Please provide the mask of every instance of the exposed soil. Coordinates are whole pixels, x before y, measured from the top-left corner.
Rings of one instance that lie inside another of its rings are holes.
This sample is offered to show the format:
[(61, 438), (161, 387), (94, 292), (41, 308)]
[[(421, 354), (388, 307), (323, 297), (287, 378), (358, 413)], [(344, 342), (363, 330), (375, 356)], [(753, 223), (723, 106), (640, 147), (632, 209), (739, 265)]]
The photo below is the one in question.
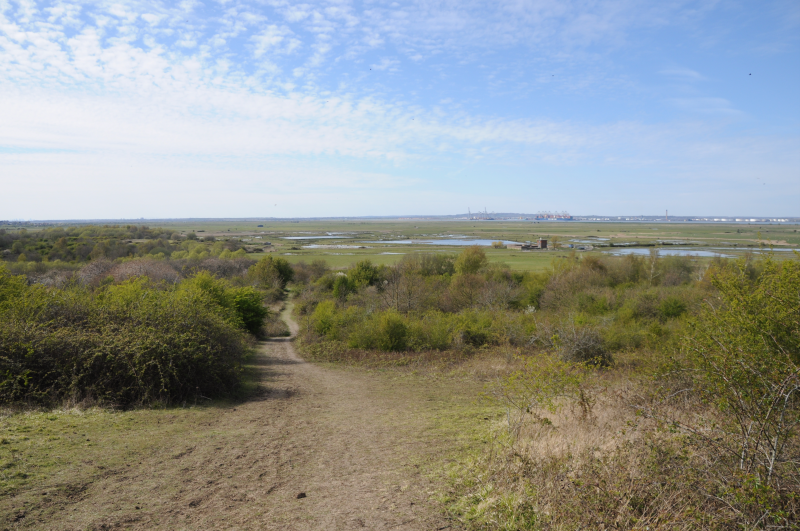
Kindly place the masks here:
[[(73, 485), (71, 495), (52, 500), (58, 507), (40, 505), (9, 520), (10, 527), (57, 529), (265, 529), (297, 530), (380, 529), (435, 530), (458, 528), (431, 499), (432, 485), (425, 472), (428, 464), (441, 460), (448, 442), (437, 439), (437, 410), (443, 410), (441, 395), (420, 393), (418, 383), (414, 390), (404, 389), (404, 382), (366, 371), (328, 368), (305, 362), (296, 353), (291, 337), (264, 342), (258, 364), (264, 390), (258, 397), (204, 418), (204, 424), (190, 427), (184, 440), (165, 441), (165, 449), (94, 476), (90, 481)], [(298, 326), (289, 320), (293, 336)]]

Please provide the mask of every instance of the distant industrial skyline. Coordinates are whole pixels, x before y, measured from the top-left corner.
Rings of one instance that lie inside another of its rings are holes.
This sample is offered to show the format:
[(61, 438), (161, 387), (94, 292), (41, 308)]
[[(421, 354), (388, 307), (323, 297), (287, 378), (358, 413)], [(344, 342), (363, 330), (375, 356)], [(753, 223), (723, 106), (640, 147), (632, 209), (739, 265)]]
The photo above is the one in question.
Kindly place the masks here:
[(691, 215), (698, 212), (738, 212), (777, 217), (800, 216), (800, 3), (783, 0), (720, 2), (713, 0), (566, 2), (556, 0), (506, 1), (464, 0), (457, 2), (322, 0), (299, 2), (280, 0), (82, 2), (75, 0), (46, 2), (0, 1), (0, 218), (52, 219), (107, 218), (380, 216), (462, 212), (467, 206), (502, 205), (513, 212), (546, 209), (591, 212)]
[[(245, 222), (303, 220), (356, 220), (360, 219), (423, 220), (501, 221), (521, 221), (536, 222), (535, 214), (517, 213), (491, 213), (494, 217), (488, 219), (477, 217), (470, 218), (467, 214), (441, 215), (357, 216), (307, 217), (274, 218), (270, 217), (218, 218), (152, 218), (66, 219), (22, 219), (0, 220), (0, 226), (7, 224), (24, 224), (28, 223), (55, 224), (124, 223), (136, 224), (141, 223), (217, 221)], [(800, 217), (738, 216), (675, 216), (668, 219), (664, 216), (644, 216), (574, 215), (570, 221), (649, 222), (691, 222), (710, 223), (714, 222), (725, 223), (800, 223)], [(537, 220), (544, 222), (561, 222), (561, 220)]]

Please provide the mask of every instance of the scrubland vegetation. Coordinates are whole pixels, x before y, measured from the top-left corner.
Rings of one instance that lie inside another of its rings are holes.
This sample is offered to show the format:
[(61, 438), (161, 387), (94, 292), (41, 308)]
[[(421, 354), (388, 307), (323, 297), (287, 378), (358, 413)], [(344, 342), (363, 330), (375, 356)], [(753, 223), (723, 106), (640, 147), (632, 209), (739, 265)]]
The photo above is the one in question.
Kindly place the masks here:
[(364, 260), (344, 272), (326, 271), (322, 264), (301, 267), (296, 290), (303, 353), (313, 359), (374, 365), (413, 366), (424, 373), (426, 363), (458, 365), (480, 357), (505, 359), (505, 368), (488, 384), (484, 398), (504, 406), (506, 417), (494, 427), (494, 444), (450, 469), (452, 489), (443, 496), (453, 514), (471, 527), (484, 529), (718, 529), (787, 528), (797, 524), (800, 513), (800, 446), (796, 437), (800, 411), (800, 261), (775, 262), (771, 259), (700, 262), (685, 257), (633, 256), (605, 259), (572, 257), (557, 259), (546, 273), (519, 273), (488, 263), (482, 250), (474, 246), (458, 256), (417, 255), (404, 258), (396, 267), (376, 267)]
[(95, 260), (73, 272), (60, 270), (56, 276), (13, 275), (0, 264), (0, 398), (1, 402), (50, 405), (87, 401), (108, 406), (171, 404), (232, 395), (240, 385), (243, 361), (251, 354), (254, 338), (283, 333), (266, 305), (282, 299), (284, 286), (292, 277), (293, 271), (284, 260), (267, 257), (258, 262), (245, 259), (203, 259), (185, 262), (148, 259), (125, 261)]
[(119, 408), (192, 403), (236, 394), (256, 338), (289, 334), (275, 310), (290, 291), (300, 329), (299, 345), (306, 359), (412, 372), (422, 378), (467, 375), (486, 384), (480, 400), (504, 412), (501, 418), (475, 419), (475, 432), (488, 431), (491, 443), (451, 460), (441, 498), (451, 515), (472, 529), (772, 529), (796, 527), (800, 516), (800, 448), (797, 433), (800, 416), (800, 260), (744, 257), (733, 260), (651, 255), (600, 258), (587, 254), (555, 255), (546, 271), (520, 272), (488, 259), (483, 249), (471, 246), (459, 254), (409, 253), (391, 267), (362, 260), (343, 270), (332, 270), (324, 260), (291, 264), (282, 258), (249, 259), (236, 240), (198, 242), (196, 236), (133, 226), (46, 230), (0, 235), (0, 399), (6, 405), (44, 408), (79, 403)]
[(507, 347), (521, 351), (555, 347), (572, 361), (594, 361), (605, 366), (615, 353), (659, 345), (672, 339), (683, 315), (704, 296), (697, 290), (692, 275), (699, 275), (690, 259), (679, 257), (645, 259), (633, 256), (602, 261), (595, 258), (581, 260), (576, 256), (555, 260), (550, 271), (541, 273), (518, 273), (496, 265), (489, 266), (481, 249), (473, 246), (457, 257), (445, 255), (410, 255), (394, 267), (375, 267), (365, 260), (345, 272), (326, 272), (320, 267), (312, 275), (313, 282), (298, 292), (298, 309), (304, 324), (304, 343), (307, 349), (370, 349), (399, 352), (418, 352)]
[(53, 227), (37, 231), (0, 229), (0, 257), (4, 262), (17, 263), (8, 267), (19, 273), (41, 273), (54, 269), (75, 269), (75, 265), (98, 259), (114, 260), (147, 257), (155, 259), (170, 258), (176, 260), (194, 259), (199, 260), (211, 257), (232, 258), (242, 258), (247, 254), (239, 239), (233, 238), (217, 241), (216, 237), (199, 235), (194, 232), (182, 233), (144, 226), (99, 226), (88, 225), (75, 227)]

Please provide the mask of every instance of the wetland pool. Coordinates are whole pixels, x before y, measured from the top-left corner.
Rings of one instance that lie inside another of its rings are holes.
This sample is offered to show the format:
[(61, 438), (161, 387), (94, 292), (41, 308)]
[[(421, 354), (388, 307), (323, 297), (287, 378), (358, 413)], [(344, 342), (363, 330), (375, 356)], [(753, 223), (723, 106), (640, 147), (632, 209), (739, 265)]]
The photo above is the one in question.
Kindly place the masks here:
[(453, 239), (432, 240), (434, 239), (414, 240), (394, 240), (370, 241), (365, 243), (381, 244), (426, 245), (460, 246), (469, 246), (473, 245), (484, 246), (490, 246), (497, 241), (502, 241), (503, 245), (519, 244), (519, 242), (500, 240), (478, 239), (469, 240)]

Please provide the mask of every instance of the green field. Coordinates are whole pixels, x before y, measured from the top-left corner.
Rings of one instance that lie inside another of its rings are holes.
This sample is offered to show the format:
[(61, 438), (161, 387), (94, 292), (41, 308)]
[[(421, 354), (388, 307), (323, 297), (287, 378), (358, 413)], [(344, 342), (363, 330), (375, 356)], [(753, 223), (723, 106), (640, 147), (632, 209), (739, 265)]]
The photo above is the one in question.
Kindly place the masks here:
[[(560, 250), (522, 252), (504, 249), (486, 249), (492, 262), (502, 262), (517, 270), (540, 270), (546, 268), (555, 256), (565, 256), (574, 250), (562, 247), (574, 239), (587, 241), (594, 240), (601, 244), (645, 246), (653, 243), (666, 252), (675, 249), (709, 253), (708, 259), (717, 251), (727, 256), (738, 256), (749, 250), (758, 250), (762, 245), (767, 249), (772, 242), (776, 255), (790, 257), (794, 254), (777, 249), (797, 249), (800, 245), (800, 235), (796, 225), (667, 223), (584, 223), (578, 222), (373, 220), (245, 222), (238, 220), (233, 222), (219, 221), (167, 223), (158, 225), (180, 232), (201, 231), (217, 237), (253, 238), (250, 243), (260, 243), (255, 237), (272, 244), (271, 249), (291, 262), (325, 259), (332, 267), (344, 267), (367, 257), (377, 264), (394, 264), (406, 254), (418, 252), (440, 252), (457, 253), (463, 247), (448, 245), (414, 244), (397, 244), (387, 240), (447, 239), (451, 236), (490, 240), (533, 241), (540, 237), (559, 240)], [(329, 232), (341, 238), (290, 240), (284, 238), (295, 236), (327, 236)], [(605, 254), (613, 249), (595, 246), (593, 251), (576, 251), (582, 254)], [(684, 241), (689, 245), (659, 245), (658, 241), (665, 242)], [(307, 245), (348, 246), (339, 248), (308, 248)], [(641, 247), (643, 253), (649, 247)], [(253, 253), (257, 256), (267, 253)]]
[[(790, 250), (800, 248), (800, 235), (797, 224), (762, 224), (607, 222), (596, 223), (574, 222), (400, 220), (378, 220), (224, 221), (213, 220), (203, 221), (141, 222), (152, 227), (160, 227), (179, 233), (187, 234), (194, 231), (199, 236), (213, 236), (219, 239), (235, 238), (241, 240), (254, 259), (270, 253), (277, 253), (292, 263), (322, 259), (335, 268), (344, 268), (367, 257), (375, 264), (394, 264), (408, 253), (429, 252), (459, 253), (463, 246), (416, 243), (408, 244), (392, 243), (398, 240), (482, 239), (486, 240), (533, 241), (541, 237), (557, 243), (558, 249), (525, 252), (487, 247), (489, 261), (506, 263), (514, 270), (540, 270), (548, 267), (554, 257), (572, 253), (602, 255), (612, 252), (632, 252), (647, 253), (653, 245), (665, 253), (676, 252), (698, 253), (700, 259), (711, 259), (717, 254), (733, 257), (772, 246), (777, 257), (792, 257)], [(567, 245), (582, 245), (594, 241), (592, 250), (568, 249)], [(626, 245), (637, 248), (633, 251), (608, 247)], [(1, 227), (11, 232), (18, 229), (12, 225)], [(300, 236), (308, 237), (303, 240), (291, 240), (286, 238)]]

